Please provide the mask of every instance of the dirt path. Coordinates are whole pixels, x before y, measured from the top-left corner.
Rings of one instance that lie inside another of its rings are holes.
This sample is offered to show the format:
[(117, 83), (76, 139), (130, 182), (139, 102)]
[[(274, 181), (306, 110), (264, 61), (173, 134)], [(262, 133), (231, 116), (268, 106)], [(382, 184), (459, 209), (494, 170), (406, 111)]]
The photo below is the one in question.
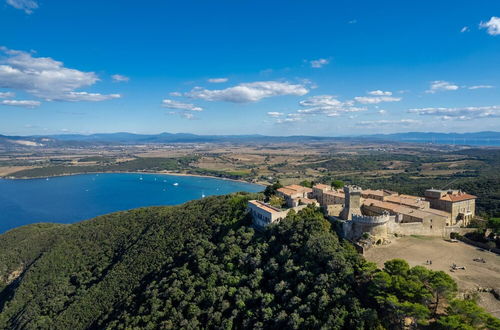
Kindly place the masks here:
[[(443, 271), (450, 275), (457, 281), (460, 291), (476, 291), (478, 287), (483, 288), (495, 288), (500, 290), (500, 256), (496, 254), (479, 249), (461, 242), (453, 243), (444, 240), (440, 238), (436, 238), (412, 236), (402, 238), (394, 239), (390, 245), (378, 246), (368, 250), (365, 254), (366, 259), (376, 263), (379, 267), (383, 267), (383, 263), (388, 260), (395, 258), (401, 258), (407, 260), (411, 266), (422, 265), (430, 269)], [(481, 306), (497, 317), (500, 317), (500, 302), (491, 293), (479, 293), (478, 302)], [(451, 273), (450, 266), (454, 263), (458, 266), (464, 266), (466, 270), (457, 270)], [(473, 261), (474, 258), (483, 258), (487, 263), (481, 263)], [(432, 260), (432, 265), (427, 265), (425, 260)]]

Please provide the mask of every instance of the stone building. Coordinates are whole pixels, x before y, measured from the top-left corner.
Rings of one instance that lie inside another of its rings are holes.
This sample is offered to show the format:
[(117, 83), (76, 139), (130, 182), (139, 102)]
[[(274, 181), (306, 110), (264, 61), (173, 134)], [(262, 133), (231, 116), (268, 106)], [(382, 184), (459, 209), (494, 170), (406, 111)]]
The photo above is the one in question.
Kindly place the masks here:
[(303, 187), (295, 184), (291, 184), (293, 185), (286, 186), (277, 190), (277, 194), (285, 200), (287, 207), (296, 207), (300, 205), (305, 205), (314, 204), (319, 206), (319, 204), (313, 197), (313, 191), (311, 188)]
[(253, 225), (259, 228), (262, 228), (277, 222), (286, 217), (290, 210), (294, 210), (297, 212), (308, 206), (306, 205), (301, 205), (293, 208), (285, 209), (280, 209), (268, 204), (261, 201), (256, 200), (252, 200), (248, 202), (247, 208), (248, 212), (252, 215), (252, 219)]
[(259, 227), (264, 227), (268, 225), (278, 221), (286, 216), (289, 210), (283, 210), (279, 209), (261, 201), (251, 200), (248, 204), (247, 208), (253, 218), (253, 224)]
[(477, 197), (463, 192), (459, 190), (445, 190), (429, 189), (425, 191), (425, 196), (431, 207), (435, 209), (442, 210), (451, 214), (451, 225), (457, 224), (461, 221), (465, 226), (475, 217), (475, 201)]
[(285, 200), (287, 207), (292, 208), (301, 205), (317, 204), (317, 201), (312, 199), (313, 189), (305, 187), (298, 185), (290, 185), (278, 189), (277, 194)]
[(447, 237), (450, 232), (458, 230), (461, 226), (465, 226), (475, 216), (475, 201), (476, 197), (459, 191), (444, 191), (431, 189), (426, 191), (425, 197), (406, 195), (387, 190), (363, 190), (357, 186), (347, 186), (342, 190), (336, 190), (327, 185), (319, 184), (311, 189), (297, 185), (291, 185), (278, 189), (278, 195), (284, 198), (288, 209), (283, 210), (259, 201), (250, 201), (248, 207), (253, 217), (255, 226), (264, 227), (284, 218), (291, 209), (299, 211), (311, 204), (322, 206), (326, 214), (331, 220), (339, 222), (343, 232), (343, 236), (351, 240), (358, 240), (365, 232), (376, 239), (384, 239), (392, 235), (421, 235)]

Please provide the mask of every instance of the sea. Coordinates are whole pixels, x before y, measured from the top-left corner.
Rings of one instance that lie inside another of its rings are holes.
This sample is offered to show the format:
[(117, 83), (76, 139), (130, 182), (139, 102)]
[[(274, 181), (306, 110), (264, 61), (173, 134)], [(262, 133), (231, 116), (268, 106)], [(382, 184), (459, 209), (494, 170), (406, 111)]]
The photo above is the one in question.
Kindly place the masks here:
[(72, 223), (113, 212), (148, 206), (175, 205), (213, 195), (221, 195), (239, 191), (254, 192), (260, 192), (265, 188), (259, 185), (236, 181), (205, 177), (156, 174), (114, 173), (100, 173), (33, 179), (12, 180), (8, 179), (0, 179), (0, 234), (17, 227), (37, 222)]

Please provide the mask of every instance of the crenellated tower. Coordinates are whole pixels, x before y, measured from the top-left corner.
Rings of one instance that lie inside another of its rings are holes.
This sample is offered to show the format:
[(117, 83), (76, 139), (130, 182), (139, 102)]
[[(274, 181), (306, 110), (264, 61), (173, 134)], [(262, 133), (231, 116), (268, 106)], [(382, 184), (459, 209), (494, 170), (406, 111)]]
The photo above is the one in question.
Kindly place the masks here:
[(343, 188), (345, 195), (345, 202), (344, 207), (340, 214), (340, 218), (344, 220), (352, 220), (352, 215), (357, 215), (362, 216), (361, 207), (361, 199), (362, 189), (357, 186), (350, 185)]

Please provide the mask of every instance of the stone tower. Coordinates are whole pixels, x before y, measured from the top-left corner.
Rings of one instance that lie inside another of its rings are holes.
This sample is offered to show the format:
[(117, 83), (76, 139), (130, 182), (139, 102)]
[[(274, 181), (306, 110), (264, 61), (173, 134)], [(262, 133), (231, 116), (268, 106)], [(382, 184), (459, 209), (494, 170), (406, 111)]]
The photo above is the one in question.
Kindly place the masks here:
[(346, 186), (343, 188), (345, 195), (345, 204), (343, 209), (340, 214), (340, 218), (344, 220), (352, 220), (352, 215), (362, 215), (360, 207), (361, 207), (361, 197), (362, 189), (357, 186)]

